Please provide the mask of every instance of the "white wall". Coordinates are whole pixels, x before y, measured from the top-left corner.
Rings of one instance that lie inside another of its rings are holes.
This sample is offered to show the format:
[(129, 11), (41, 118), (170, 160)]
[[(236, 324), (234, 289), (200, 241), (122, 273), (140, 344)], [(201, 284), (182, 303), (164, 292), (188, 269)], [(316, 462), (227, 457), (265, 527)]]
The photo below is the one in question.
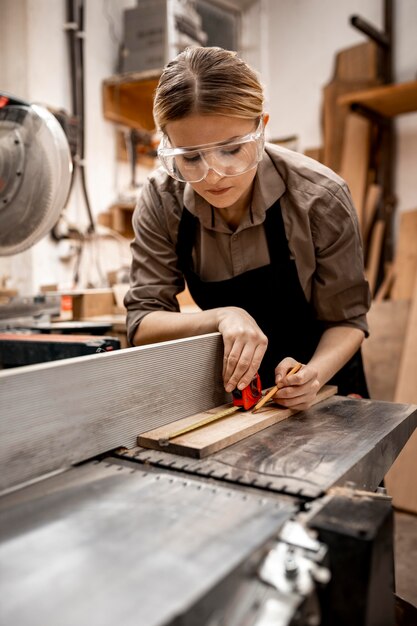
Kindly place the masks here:
[[(259, 70), (266, 89), (267, 107), (271, 115), (268, 131), (270, 137), (283, 137), (294, 134), (299, 137), (298, 150), (321, 145), (320, 117), (322, 88), (332, 78), (334, 57), (338, 50), (365, 40), (363, 35), (350, 26), (349, 17), (356, 13), (381, 28), (383, 0), (260, 0), (259, 4), (253, 5), (244, 20), (246, 58)], [(67, 39), (63, 29), (65, 18), (65, 0), (1, 0), (0, 35), (0, 88), (27, 99), (70, 110), (70, 95)], [(118, 43), (122, 37), (122, 17), (124, 9), (135, 5), (135, 0), (87, 0), (85, 55), (86, 87), (86, 160), (87, 184), (94, 215), (104, 211), (114, 202), (123, 181), (123, 169), (115, 160), (115, 128), (103, 119), (101, 99), (101, 80), (115, 73)], [(59, 262), (57, 246), (47, 237), (30, 250), (18, 255), (0, 258), (0, 276), (10, 274), (21, 293), (34, 293), (42, 283), (57, 283), (62, 287), (70, 287), (73, 273), (73, 262)], [(397, 179), (398, 211), (417, 207), (417, 177), (414, 170), (417, 157), (417, 113), (398, 118), (398, 150)], [(396, 2), (395, 80), (404, 81), (416, 78), (417, 54), (415, 27), (417, 20), (417, 1), (403, 0)], [(103, 273), (129, 261), (129, 247), (110, 240), (100, 240), (97, 244), (87, 244), (83, 257), (82, 284), (100, 285), (96, 261), (100, 258)], [(68, 211), (68, 218), (82, 228), (87, 225), (87, 216), (79, 183), (76, 185)]]
[[(332, 79), (335, 54), (342, 49), (367, 40), (365, 36), (351, 26), (349, 19), (352, 15), (359, 15), (378, 28), (383, 29), (383, 0), (265, 0), (268, 8), (268, 29), (266, 33), (269, 61), (265, 80), (267, 87), (267, 104), (271, 117), (268, 127), (269, 136), (275, 138), (298, 135), (297, 150), (320, 146), (322, 142), (320, 119), (322, 88)], [(416, 175), (417, 149), (417, 112), (397, 117), (396, 124), (398, 132), (398, 153), (396, 173), (396, 190), (398, 198), (397, 212), (417, 207), (417, 179)], [(396, 81), (407, 81), (417, 79), (417, 48), (416, 44), (417, 2), (413, 0), (403, 0), (395, 3), (395, 43), (394, 60)]]

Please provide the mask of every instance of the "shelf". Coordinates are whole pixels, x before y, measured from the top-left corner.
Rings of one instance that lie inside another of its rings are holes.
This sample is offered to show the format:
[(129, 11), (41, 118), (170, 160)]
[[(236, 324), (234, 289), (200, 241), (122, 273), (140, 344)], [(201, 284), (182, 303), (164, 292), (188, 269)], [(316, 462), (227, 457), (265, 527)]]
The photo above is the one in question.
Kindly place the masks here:
[(157, 86), (161, 72), (158, 70), (136, 73), (128, 73), (114, 76), (104, 80), (102, 85), (103, 111), (104, 118), (110, 121), (132, 128), (141, 128), (148, 131), (155, 131), (155, 125), (152, 113), (154, 92)]
[(391, 84), (351, 93), (346, 94), (338, 98), (338, 104), (343, 105), (360, 105), (386, 117), (392, 117), (402, 114), (417, 111), (417, 80), (404, 83)]

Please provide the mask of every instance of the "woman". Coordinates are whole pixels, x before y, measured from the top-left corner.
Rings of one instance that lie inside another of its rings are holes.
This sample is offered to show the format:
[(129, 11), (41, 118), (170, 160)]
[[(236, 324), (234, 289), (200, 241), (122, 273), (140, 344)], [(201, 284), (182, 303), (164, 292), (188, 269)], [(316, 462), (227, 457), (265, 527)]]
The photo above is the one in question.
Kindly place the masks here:
[[(218, 48), (196, 47), (187, 49), (164, 68), (154, 99), (154, 118), (164, 136), (158, 151), (162, 166), (146, 181), (133, 217), (135, 237), (132, 247), (131, 287), (125, 299), (128, 315), (128, 337), (133, 346), (219, 331), (224, 339), (224, 384), (227, 392), (247, 386), (258, 370), (264, 388), (278, 383), (283, 386), (273, 398), (282, 406), (303, 410), (312, 404), (320, 388), (329, 381), (338, 385), (339, 393), (367, 395), (360, 351), (361, 344), (368, 331), (366, 317), (370, 302), (369, 289), (364, 276), (362, 248), (356, 214), (347, 186), (333, 171), (302, 155), (264, 142), (264, 130), (269, 118), (263, 109), (263, 90), (255, 72), (234, 53)], [(201, 312), (180, 313), (176, 295), (184, 289), (185, 281)], [(298, 361), (305, 365), (295, 374), (286, 378), (287, 371)]]

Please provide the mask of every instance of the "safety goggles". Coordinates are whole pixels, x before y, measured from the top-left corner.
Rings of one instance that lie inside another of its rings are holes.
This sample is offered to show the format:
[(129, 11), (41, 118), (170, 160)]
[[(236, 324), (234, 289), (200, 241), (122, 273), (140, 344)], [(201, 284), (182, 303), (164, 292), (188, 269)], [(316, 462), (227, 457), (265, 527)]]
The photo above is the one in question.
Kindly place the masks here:
[(172, 148), (165, 134), (158, 149), (158, 156), (163, 166), (169, 175), (179, 181), (193, 183), (201, 182), (207, 175), (210, 169), (220, 176), (237, 176), (246, 172), (255, 167), (262, 157), (264, 145), (264, 128), (262, 117), (256, 131), (235, 139), (222, 142), (218, 142), (187, 148)]

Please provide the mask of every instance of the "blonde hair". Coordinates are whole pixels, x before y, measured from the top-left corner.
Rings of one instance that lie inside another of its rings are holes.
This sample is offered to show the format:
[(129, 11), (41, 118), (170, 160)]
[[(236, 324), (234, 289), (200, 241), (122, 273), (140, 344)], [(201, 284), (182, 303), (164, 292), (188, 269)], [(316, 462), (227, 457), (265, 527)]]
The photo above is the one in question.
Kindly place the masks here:
[(168, 122), (180, 119), (192, 114), (228, 115), (243, 118), (256, 118), (262, 116), (264, 99), (262, 86), (255, 72), (235, 52), (216, 47), (189, 47), (168, 63), (164, 69), (155, 92), (153, 112), (156, 124), (163, 131)]

